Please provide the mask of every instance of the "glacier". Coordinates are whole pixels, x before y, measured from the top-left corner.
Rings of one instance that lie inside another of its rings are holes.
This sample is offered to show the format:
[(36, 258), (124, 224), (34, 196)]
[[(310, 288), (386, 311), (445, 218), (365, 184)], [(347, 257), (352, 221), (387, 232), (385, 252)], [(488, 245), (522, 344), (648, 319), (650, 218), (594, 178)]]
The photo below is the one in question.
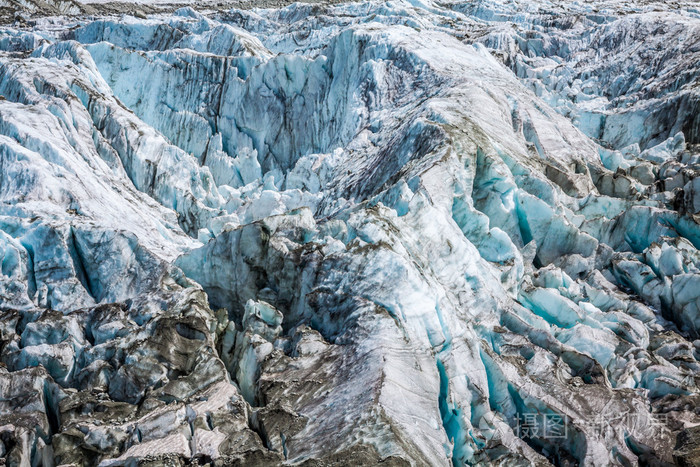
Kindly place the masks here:
[(404, 0), (289, 4), (265, 8), (236, 5), (144, 6), (146, 14), (122, 14), (117, 6), (67, 2), (15, 6), (14, 0), (0, 7), (17, 9), (0, 31), (0, 455), (7, 465), (29, 466), (512, 465), (700, 465), (700, 9), (695, 2), (613, 2)]

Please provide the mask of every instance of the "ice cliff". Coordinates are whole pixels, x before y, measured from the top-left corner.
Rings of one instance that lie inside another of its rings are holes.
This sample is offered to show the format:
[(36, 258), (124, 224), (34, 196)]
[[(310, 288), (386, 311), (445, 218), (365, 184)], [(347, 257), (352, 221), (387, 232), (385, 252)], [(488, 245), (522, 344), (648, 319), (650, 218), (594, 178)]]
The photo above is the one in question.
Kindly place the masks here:
[(700, 465), (700, 9), (693, 2), (398, 1), (333, 4), (293, 4), (283, 8), (199, 12), (185, 7), (170, 14), (47, 18), (0, 28), (0, 452), (8, 466), (325, 465)]

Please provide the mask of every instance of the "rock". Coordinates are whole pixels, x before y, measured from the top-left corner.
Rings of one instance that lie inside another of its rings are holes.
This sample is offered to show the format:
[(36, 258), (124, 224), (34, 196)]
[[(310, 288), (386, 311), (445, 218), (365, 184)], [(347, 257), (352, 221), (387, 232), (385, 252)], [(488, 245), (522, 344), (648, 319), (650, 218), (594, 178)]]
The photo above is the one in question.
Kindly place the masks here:
[(687, 428), (683, 430), (677, 435), (675, 448), (673, 454), (674, 462), (678, 465), (684, 467), (695, 467), (700, 465), (700, 427), (696, 426), (691, 428)]

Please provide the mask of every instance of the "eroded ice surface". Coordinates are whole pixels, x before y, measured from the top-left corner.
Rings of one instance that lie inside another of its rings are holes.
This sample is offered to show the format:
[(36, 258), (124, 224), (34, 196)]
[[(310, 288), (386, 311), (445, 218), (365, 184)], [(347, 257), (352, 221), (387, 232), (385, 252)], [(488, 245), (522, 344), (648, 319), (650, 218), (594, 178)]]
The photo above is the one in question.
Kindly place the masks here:
[[(700, 317), (700, 150), (700, 14), (693, 4), (521, 2), (421, 2), (391, 1), (227, 11), (203, 15), (187, 7), (166, 15), (39, 20), (35, 26), (0, 30), (0, 338), (0, 453), (12, 465), (181, 465), (193, 461), (223, 465), (577, 465), (678, 464), (696, 459)], [(553, 435), (541, 423), (554, 421), (566, 424)]]

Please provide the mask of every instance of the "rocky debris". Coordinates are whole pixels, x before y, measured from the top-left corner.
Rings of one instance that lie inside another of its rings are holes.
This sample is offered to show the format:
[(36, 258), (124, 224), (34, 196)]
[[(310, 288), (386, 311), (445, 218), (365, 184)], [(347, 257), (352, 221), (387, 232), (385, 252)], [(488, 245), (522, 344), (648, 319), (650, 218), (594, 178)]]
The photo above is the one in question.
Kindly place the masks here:
[[(0, 4), (0, 25), (12, 25), (16, 27), (25, 27), (35, 24), (37, 20), (46, 17), (82, 18), (100, 16), (120, 15), (127, 14), (136, 18), (145, 19), (150, 15), (159, 14), (169, 14), (183, 7), (192, 7), (205, 12), (220, 11), (235, 9), (278, 8), (285, 7), (295, 2), (288, 0), (209, 0), (194, 3), (187, 0), (159, 0), (152, 2), (125, 0), (108, 1), (62, 0), (3, 0)], [(327, 4), (342, 3), (341, 0), (302, 0), (302, 3), (317, 4)]]
[(675, 464), (684, 467), (694, 467), (700, 464), (700, 428), (696, 426), (691, 428), (687, 428), (680, 432), (677, 437), (675, 449), (673, 455)]

